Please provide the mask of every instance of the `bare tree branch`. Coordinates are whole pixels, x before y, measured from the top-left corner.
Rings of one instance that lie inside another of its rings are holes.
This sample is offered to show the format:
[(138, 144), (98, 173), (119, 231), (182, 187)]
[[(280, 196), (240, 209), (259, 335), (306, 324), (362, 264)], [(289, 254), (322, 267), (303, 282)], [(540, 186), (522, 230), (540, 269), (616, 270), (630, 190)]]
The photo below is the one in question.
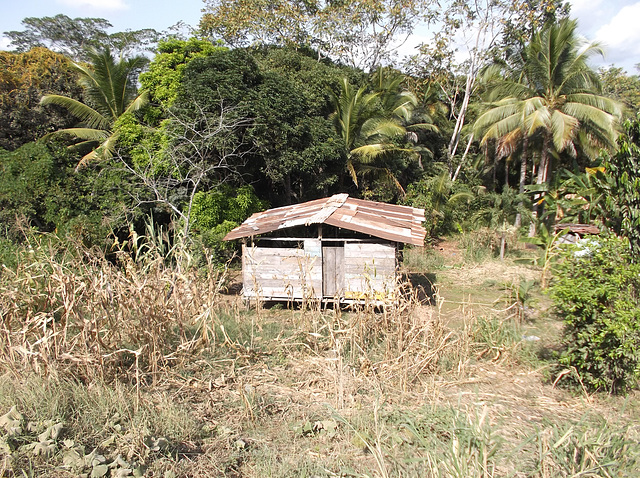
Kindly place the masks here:
[(137, 198), (138, 204), (150, 203), (163, 204), (181, 219), (183, 236), (187, 238), (190, 232), (192, 211), (195, 195), (205, 185), (222, 183), (234, 179), (242, 180), (241, 170), (245, 163), (245, 158), (252, 149), (239, 139), (238, 132), (253, 124), (252, 120), (238, 116), (235, 108), (222, 105), (217, 112), (206, 111), (198, 105), (191, 105), (196, 114), (186, 118), (171, 111), (167, 112), (169, 119), (163, 127), (163, 132), (166, 136), (168, 146), (159, 153), (147, 150), (148, 160), (143, 164), (138, 160), (135, 165), (126, 155), (118, 153), (117, 157), (128, 172), (139, 180), (153, 195), (153, 200)]

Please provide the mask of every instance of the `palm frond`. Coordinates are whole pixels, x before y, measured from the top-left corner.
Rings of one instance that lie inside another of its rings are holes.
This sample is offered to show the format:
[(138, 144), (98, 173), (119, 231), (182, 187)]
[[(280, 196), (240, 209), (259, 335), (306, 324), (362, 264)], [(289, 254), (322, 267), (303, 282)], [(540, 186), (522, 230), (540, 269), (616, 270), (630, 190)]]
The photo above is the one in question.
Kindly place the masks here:
[(565, 114), (558, 110), (554, 110), (551, 115), (551, 128), (554, 146), (558, 151), (562, 151), (569, 147), (572, 142), (576, 129), (579, 123), (576, 117)]
[(110, 132), (104, 130), (89, 128), (68, 128), (55, 131), (47, 134), (42, 137), (42, 139), (47, 139), (62, 136), (67, 136), (91, 142), (102, 141), (106, 139), (110, 136)]
[(542, 129), (549, 129), (550, 124), (551, 120), (551, 114), (548, 108), (544, 107), (535, 111), (531, 114), (525, 117), (524, 125), (527, 136), (532, 136), (537, 130)]
[(104, 160), (108, 159), (112, 157), (115, 151), (115, 146), (117, 142), (117, 135), (111, 135), (97, 148), (84, 156), (80, 161), (76, 167), (76, 171), (85, 167), (91, 162)]
[(44, 95), (40, 101), (40, 105), (56, 105), (61, 106), (68, 110), (71, 114), (79, 119), (83, 123), (90, 128), (99, 128), (106, 129), (110, 127), (110, 121), (94, 109), (74, 99), (59, 95)]
[(146, 91), (144, 91), (134, 99), (127, 107), (124, 112), (129, 113), (137, 111), (146, 106), (149, 102), (149, 93)]

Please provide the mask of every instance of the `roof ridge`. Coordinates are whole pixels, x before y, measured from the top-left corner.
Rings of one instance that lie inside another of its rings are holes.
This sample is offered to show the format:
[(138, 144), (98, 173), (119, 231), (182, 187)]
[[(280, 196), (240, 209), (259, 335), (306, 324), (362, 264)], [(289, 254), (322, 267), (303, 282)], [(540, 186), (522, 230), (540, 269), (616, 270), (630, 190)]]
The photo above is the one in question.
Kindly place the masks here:
[(327, 200), (320, 210), (306, 221), (305, 224), (307, 226), (311, 224), (318, 224), (323, 223), (338, 209), (344, 205), (349, 196), (345, 193), (339, 193), (341, 194), (336, 194), (327, 199)]

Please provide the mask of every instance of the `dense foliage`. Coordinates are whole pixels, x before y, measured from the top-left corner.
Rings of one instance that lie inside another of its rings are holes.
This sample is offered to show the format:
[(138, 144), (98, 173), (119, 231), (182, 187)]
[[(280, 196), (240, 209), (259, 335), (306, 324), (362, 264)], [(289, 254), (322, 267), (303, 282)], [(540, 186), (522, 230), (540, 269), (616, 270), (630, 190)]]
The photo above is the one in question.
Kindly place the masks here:
[(123, 226), (126, 219), (131, 219), (142, 211), (127, 213), (128, 193), (135, 190), (128, 177), (118, 170), (111, 168), (82, 170), (74, 173), (75, 159), (65, 148), (54, 144), (28, 143), (12, 152), (0, 150), (0, 221), (3, 225), (4, 235), (17, 240), (21, 239), (20, 228), (30, 224), (42, 232), (56, 231), (63, 236), (68, 233), (90, 245), (102, 245), (109, 234)]
[(80, 99), (83, 91), (77, 83), (77, 73), (67, 57), (44, 48), (34, 48), (24, 53), (0, 52), (0, 148), (13, 150), (26, 143), (33, 141), (52, 131), (72, 126), (77, 120), (62, 107), (40, 107), (40, 99), (45, 94), (57, 94)]
[(567, 376), (576, 384), (580, 382), (589, 389), (620, 393), (636, 387), (640, 378), (640, 265), (632, 263), (627, 241), (613, 237), (604, 237), (588, 241), (580, 250), (570, 250), (565, 253), (556, 271), (551, 290), (556, 312), (565, 322), (564, 349), (559, 360), (560, 364), (579, 376), (571, 373)]
[(604, 162), (604, 167), (607, 180), (599, 184), (605, 196), (606, 212), (605, 222), (617, 233), (626, 236), (629, 240), (632, 253), (636, 261), (640, 261), (640, 115), (635, 118), (627, 120), (624, 125), (624, 133), (620, 137), (618, 143), (619, 149), (613, 157), (607, 157)]

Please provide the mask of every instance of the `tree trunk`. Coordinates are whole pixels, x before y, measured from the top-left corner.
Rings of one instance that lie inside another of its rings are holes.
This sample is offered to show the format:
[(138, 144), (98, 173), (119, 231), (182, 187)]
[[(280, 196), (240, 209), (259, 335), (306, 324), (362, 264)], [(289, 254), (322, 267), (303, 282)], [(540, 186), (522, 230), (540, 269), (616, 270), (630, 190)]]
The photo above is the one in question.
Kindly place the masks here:
[(505, 181), (504, 183), (505, 189), (508, 189), (510, 185), (509, 184), (509, 180), (510, 164), (508, 158), (505, 161)]
[[(527, 161), (528, 147), (529, 137), (525, 135), (523, 142), (523, 147), (521, 155), (520, 175), (519, 182), (519, 194), (524, 194), (527, 169)], [(520, 228), (522, 224), (522, 216), (520, 212), (518, 212), (515, 219), (514, 226), (516, 228)], [(519, 204), (520, 210), (523, 206), (522, 200)]]
[(493, 164), (492, 167), (492, 178), (491, 191), (495, 192), (497, 189), (497, 167), (498, 165), (497, 154), (495, 150), (495, 141), (496, 140), (492, 139), (487, 142), (486, 159), (488, 163), (491, 159)]
[[(536, 184), (538, 186), (546, 184), (550, 157), (549, 150), (551, 143), (551, 137), (550, 133), (546, 133), (544, 139), (541, 158), (537, 173)], [(536, 222), (542, 209), (540, 204), (544, 196), (544, 192), (539, 192), (535, 193), (532, 211), (532, 221), (529, 233), (529, 237), (534, 237), (536, 234)]]
[(293, 196), (291, 182), (291, 174), (286, 172), (284, 184), (285, 188), (285, 193), (286, 203), (287, 205), (291, 205), (293, 201), (292, 202)]
[(451, 180), (452, 183), (455, 182), (461, 170), (469, 151), (469, 150), (474, 138), (474, 133), (472, 132), (470, 136), (464, 153), (459, 164), (458, 165), (454, 175), (452, 179)]
[(448, 147), (447, 158), (449, 173), (449, 179), (452, 179), (454, 174), (453, 159), (457, 151), (460, 139), (460, 134), (465, 123), (465, 119), (469, 104), (470, 98), (474, 89), (477, 71), (476, 64), (477, 59), (475, 55), (472, 55), (467, 73), (464, 95), (460, 109)]

